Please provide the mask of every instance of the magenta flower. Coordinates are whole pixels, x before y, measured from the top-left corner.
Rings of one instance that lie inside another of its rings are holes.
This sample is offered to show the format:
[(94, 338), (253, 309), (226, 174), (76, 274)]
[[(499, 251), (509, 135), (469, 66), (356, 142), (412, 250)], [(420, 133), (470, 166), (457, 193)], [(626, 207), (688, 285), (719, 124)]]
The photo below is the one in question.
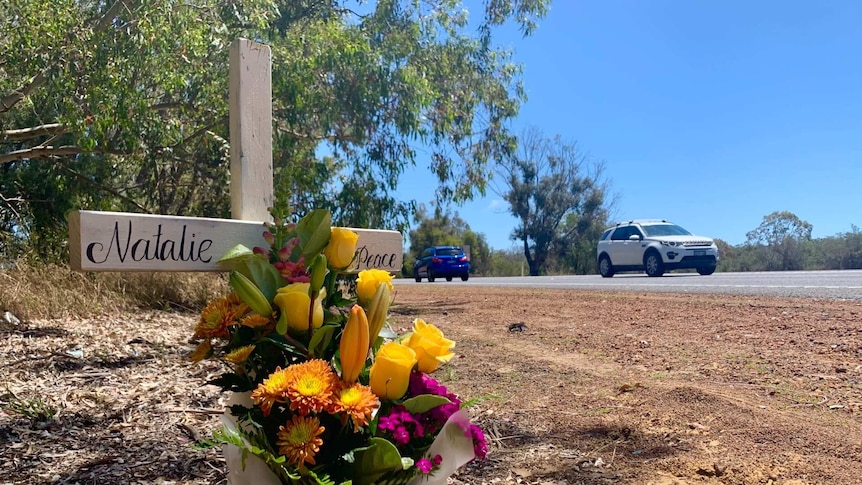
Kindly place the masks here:
[[(438, 406), (424, 413), (410, 414), (403, 405), (397, 405), (391, 408), (387, 414), (379, 416), (378, 429), (388, 436), (399, 446), (412, 446), (419, 447), (429, 445), (449, 418), (461, 408), (461, 400), (432, 378), (420, 372), (415, 372), (411, 374), (406, 397), (428, 394), (446, 397), (451, 403)], [(474, 452), (477, 458), (485, 458), (488, 450), (487, 441), (480, 427), (466, 422), (461, 425), (465, 435), (473, 441)], [(432, 458), (434, 466), (438, 466), (442, 458), (438, 455)]]
[(473, 439), (474, 446), (474, 453), (478, 459), (483, 459), (486, 457), (488, 449), (486, 439), (483, 432), (479, 426), (472, 424), (469, 429), (467, 435)]
[(427, 474), (433, 469), (433, 465), (431, 461), (425, 458), (417, 460), (416, 465), (423, 474)]

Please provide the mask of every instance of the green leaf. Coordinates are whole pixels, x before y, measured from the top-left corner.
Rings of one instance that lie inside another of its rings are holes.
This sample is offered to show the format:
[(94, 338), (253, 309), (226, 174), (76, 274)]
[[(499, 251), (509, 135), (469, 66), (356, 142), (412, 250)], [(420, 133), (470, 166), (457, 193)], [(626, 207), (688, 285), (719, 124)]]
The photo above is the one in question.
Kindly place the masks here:
[(278, 288), (285, 285), (285, 281), (281, 276), (279, 272), (268, 260), (265, 256), (257, 254), (240, 243), (228, 251), (223, 257), (219, 259), (218, 263), (232, 270), (237, 271), (254, 282), (268, 300), (272, 301), (277, 292)]
[(382, 438), (375, 437), (369, 440), (370, 444), (367, 448), (354, 451), (354, 463), (355, 471), (354, 476), (358, 477), (356, 481), (356, 485), (370, 485), (376, 483), (377, 479), (387, 472), (405, 469), (405, 463), (394, 444)]
[(286, 282), (282, 277), (279, 271), (264, 257), (260, 255), (254, 255), (254, 257), (247, 259), (244, 265), (248, 273), (246, 276), (250, 278), (258, 286), (265, 297), (272, 301), (280, 287), (285, 286)]
[(285, 468), (286, 457), (281, 455), (276, 454), (267, 449), (266, 437), (259, 433), (249, 433), (240, 428), (227, 427), (223, 427), (213, 431), (213, 442), (232, 445), (238, 447), (242, 452), (242, 456), (243, 466), (245, 466), (247, 456), (250, 454), (256, 456), (269, 465), (270, 469), (282, 479), (297, 480), (302, 477), (286, 467)]
[(232, 248), (223, 256), (218, 261), (219, 264), (227, 265), (233, 269), (234, 265), (240, 263), (254, 255), (253, 251), (242, 244), (238, 244)]
[(427, 412), (439, 406), (451, 403), (449, 399), (443, 396), (426, 394), (410, 398), (404, 401), (403, 404), (410, 413), (419, 414)]
[(300, 246), (302, 250), (302, 255), (308, 260), (320, 253), (325, 248), (329, 241), (331, 232), (331, 215), (329, 211), (324, 209), (316, 209), (305, 215), (297, 224), (297, 233), (300, 240)]
[(307, 354), (307, 349), (298, 342), (295, 341), (291, 342), (286, 340), (282, 335), (278, 337), (269, 337), (261, 339), (260, 342), (269, 342), (282, 350), (300, 357), (305, 357)]
[(333, 339), (336, 331), (340, 329), (340, 326), (332, 325), (325, 325), (315, 330), (309, 344), (309, 350), (312, 356), (322, 357), (325, 351), (329, 346)]

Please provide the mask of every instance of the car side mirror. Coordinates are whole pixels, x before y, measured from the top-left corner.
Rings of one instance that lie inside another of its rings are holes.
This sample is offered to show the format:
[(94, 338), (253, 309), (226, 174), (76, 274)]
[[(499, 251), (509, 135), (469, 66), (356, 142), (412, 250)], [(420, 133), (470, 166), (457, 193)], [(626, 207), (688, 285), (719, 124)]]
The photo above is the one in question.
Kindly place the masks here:
[(629, 240), (635, 241), (639, 241), (641, 240), (641, 236), (637, 234), (633, 234), (629, 236)]

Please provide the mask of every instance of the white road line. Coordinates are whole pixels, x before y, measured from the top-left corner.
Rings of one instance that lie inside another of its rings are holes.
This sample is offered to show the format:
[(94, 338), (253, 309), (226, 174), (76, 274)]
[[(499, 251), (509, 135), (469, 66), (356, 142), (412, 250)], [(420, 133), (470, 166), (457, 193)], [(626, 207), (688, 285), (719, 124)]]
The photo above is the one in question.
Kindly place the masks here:
[[(832, 285), (828, 286), (812, 285), (734, 285), (686, 284), (661, 284), (639, 283), (588, 283), (566, 282), (556, 282), (551, 281), (538, 283), (537, 286), (548, 286), (552, 285), (561, 286), (587, 286), (594, 287), (607, 286), (611, 287), (626, 286), (649, 287), (654, 288), (680, 288), (691, 287), (714, 288), (760, 288), (815, 289), (862, 289), (862, 286), (840, 286)], [(494, 285), (523, 286), (523, 283), (516, 283), (496, 282)]]

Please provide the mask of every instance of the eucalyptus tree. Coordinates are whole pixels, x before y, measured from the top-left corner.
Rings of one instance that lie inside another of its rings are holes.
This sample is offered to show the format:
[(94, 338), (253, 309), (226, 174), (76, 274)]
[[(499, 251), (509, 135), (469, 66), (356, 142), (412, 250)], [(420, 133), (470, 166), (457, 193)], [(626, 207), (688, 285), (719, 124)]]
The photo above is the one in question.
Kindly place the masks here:
[(271, 45), (273, 58), (274, 167), (279, 194), (301, 212), (312, 206), (331, 208), (338, 224), (402, 228), (414, 207), (410, 201), (397, 201), (391, 195), (400, 174), (426, 162), (441, 201), (463, 201), (484, 190), (488, 164), (509, 154), (515, 142), (505, 126), (525, 99), (518, 67), (509, 53), (494, 46), (493, 32), (512, 21), (528, 36), (546, 13), (549, 0), (484, 0), (481, 10), (471, 13), (457, 0), (217, 0), (181, 1), (11, 0), (0, 5), (0, 231), (13, 238), (63, 232), (63, 211), (76, 207), (225, 217), (230, 204), (224, 189), (228, 180), (227, 89), (229, 44), (238, 37), (252, 38)]
[(253, 27), (264, 28), (275, 10), (261, 1), (243, 10), (228, 11), (221, 5), (206, 1), (193, 4), (170, 0), (159, 2), (124, 0), (105, 2), (81, 0), (14, 0), (0, 4), (0, 188), (3, 194), (3, 225), (0, 230), (27, 238), (40, 254), (51, 257), (62, 245), (66, 211), (75, 208), (110, 209), (173, 214), (225, 215), (225, 204), (218, 196), (227, 184), (226, 103), (227, 50), (231, 39)]
[(593, 162), (579, 150), (575, 144), (563, 142), (559, 136), (549, 139), (534, 128), (526, 131), (520, 139), (519, 149), (500, 163), (494, 179), (495, 191), (508, 202), (510, 213), (519, 221), (511, 235), (512, 240), (520, 242), (531, 276), (541, 275), (552, 251), (570, 248), (573, 254), (578, 254), (579, 242), (586, 238), (608, 219), (608, 184), (603, 177), (603, 164)]
[(767, 248), (774, 258), (768, 261), (768, 270), (796, 270), (803, 269), (806, 257), (805, 253), (806, 245), (810, 243), (813, 226), (808, 222), (801, 219), (790, 211), (776, 211), (765, 216), (759, 226), (746, 234), (747, 239), (746, 244), (752, 246), (762, 246)]

